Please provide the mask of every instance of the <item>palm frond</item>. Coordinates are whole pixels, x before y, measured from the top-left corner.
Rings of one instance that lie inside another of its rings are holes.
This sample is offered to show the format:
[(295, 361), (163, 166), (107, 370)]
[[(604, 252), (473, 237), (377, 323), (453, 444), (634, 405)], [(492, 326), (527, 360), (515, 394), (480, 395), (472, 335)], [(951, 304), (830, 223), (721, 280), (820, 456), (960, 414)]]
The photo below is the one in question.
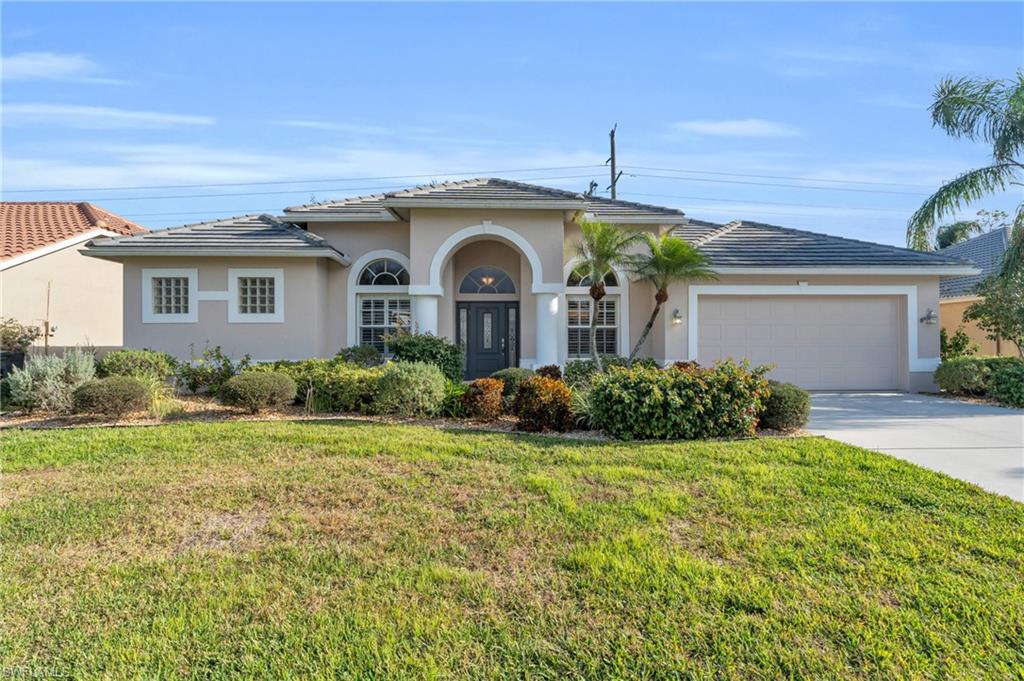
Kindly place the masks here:
[(570, 244), (570, 250), (579, 263), (580, 273), (591, 277), (593, 281), (600, 281), (610, 269), (626, 267), (631, 268), (635, 257), (631, 252), (633, 248), (643, 237), (640, 233), (623, 230), (604, 222), (589, 220), (582, 220), (578, 223), (580, 227), (580, 237)]
[(936, 222), (944, 217), (989, 194), (1003, 190), (1014, 178), (1020, 169), (1015, 163), (998, 163), (993, 165), (980, 168), (969, 171), (942, 186), (920, 206), (907, 223), (907, 247), (914, 248), (916, 244), (929, 241)]
[(1001, 276), (1007, 277), (1016, 275), (1024, 270), (1024, 203), (1021, 203), (1018, 208), (1011, 231), (1009, 247), (1004, 256), (1001, 268)]
[(1016, 82), (1010, 81), (963, 78), (942, 80), (936, 88), (933, 103), (930, 109), (933, 123), (947, 132), (950, 136), (991, 143), (997, 160), (1003, 160), (1018, 152), (1024, 145), (1024, 119), (1013, 102), (1019, 101), (1024, 84), (1019, 73)]
[(678, 237), (666, 233), (659, 236), (646, 233), (645, 238), (649, 252), (638, 260), (634, 271), (639, 278), (651, 282), (657, 290), (667, 289), (672, 283), (690, 279), (708, 280), (717, 278), (707, 257), (696, 247)]

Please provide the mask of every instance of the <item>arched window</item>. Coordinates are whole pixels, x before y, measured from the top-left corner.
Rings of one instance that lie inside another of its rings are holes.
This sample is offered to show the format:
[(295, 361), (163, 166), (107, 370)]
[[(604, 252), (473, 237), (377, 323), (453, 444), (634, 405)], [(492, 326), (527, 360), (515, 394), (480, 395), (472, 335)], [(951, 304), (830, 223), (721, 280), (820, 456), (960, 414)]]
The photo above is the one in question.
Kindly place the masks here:
[(360, 286), (409, 286), (409, 274), (405, 267), (396, 261), (388, 258), (382, 258), (370, 262), (361, 272), (358, 282)]
[[(589, 274), (585, 272), (585, 268), (581, 266), (574, 269), (567, 278), (566, 286), (575, 287), (583, 287), (590, 288), (592, 280)], [(606, 287), (614, 287), (619, 285), (617, 277), (613, 271), (609, 270), (605, 275), (603, 280)]]
[(507, 273), (498, 267), (490, 266), (482, 266), (473, 269), (465, 276), (460, 285), (459, 293), (470, 294), (514, 294), (516, 290), (514, 283)]

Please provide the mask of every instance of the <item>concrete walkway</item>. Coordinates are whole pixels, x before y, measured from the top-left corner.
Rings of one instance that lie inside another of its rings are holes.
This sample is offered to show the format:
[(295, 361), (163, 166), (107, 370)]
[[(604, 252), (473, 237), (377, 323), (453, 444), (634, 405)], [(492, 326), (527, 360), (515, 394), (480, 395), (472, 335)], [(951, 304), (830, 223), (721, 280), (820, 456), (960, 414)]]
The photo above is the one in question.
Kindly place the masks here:
[(1024, 501), (1024, 411), (963, 402), (925, 395), (894, 393), (817, 393), (812, 395), (812, 413), (807, 430), (815, 434), (885, 453), (975, 484), (1018, 501)]

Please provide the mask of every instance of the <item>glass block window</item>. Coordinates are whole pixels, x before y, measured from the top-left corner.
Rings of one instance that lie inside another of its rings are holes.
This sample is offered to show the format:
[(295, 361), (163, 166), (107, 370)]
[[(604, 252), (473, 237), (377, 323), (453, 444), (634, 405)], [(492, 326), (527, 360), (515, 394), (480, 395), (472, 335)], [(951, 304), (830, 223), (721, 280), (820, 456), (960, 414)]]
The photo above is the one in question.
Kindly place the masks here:
[[(573, 358), (589, 357), (589, 335), (590, 317), (593, 301), (589, 296), (567, 296), (568, 335), (568, 355)], [(618, 299), (614, 296), (608, 296), (599, 301), (597, 311), (597, 327), (596, 332), (598, 352), (602, 354), (618, 354)]]
[(395, 332), (400, 329), (406, 329), (410, 328), (411, 312), (410, 298), (402, 296), (359, 296), (359, 344), (372, 345), (382, 351), (387, 356), (391, 356), (383, 339), (386, 334)]
[(189, 297), (189, 277), (153, 277), (151, 286), (153, 301), (153, 313), (159, 315), (169, 315), (188, 314), (190, 302)]
[(516, 290), (514, 283), (507, 273), (498, 267), (488, 266), (482, 266), (473, 269), (465, 276), (460, 285), (459, 292), (470, 294), (514, 294)]
[[(591, 287), (592, 279), (585, 267), (578, 267), (570, 273), (566, 283), (569, 287)], [(614, 287), (619, 285), (616, 275), (611, 269), (605, 275), (603, 279), (605, 287)]]
[(382, 258), (370, 262), (361, 272), (358, 284), (362, 286), (409, 286), (409, 275), (404, 266), (392, 259)]
[(275, 277), (238, 277), (238, 310), (240, 314), (275, 314)]

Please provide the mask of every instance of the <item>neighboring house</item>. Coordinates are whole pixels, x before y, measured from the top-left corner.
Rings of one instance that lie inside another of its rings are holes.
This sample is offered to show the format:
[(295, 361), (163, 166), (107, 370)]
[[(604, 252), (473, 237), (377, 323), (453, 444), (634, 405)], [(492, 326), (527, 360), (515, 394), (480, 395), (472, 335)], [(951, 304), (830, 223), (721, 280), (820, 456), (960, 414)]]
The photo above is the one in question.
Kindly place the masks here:
[(965, 322), (962, 317), (967, 307), (981, 298), (975, 292), (976, 287), (990, 276), (999, 272), (1003, 258), (1010, 244), (1011, 228), (1007, 226), (977, 236), (941, 250), (940, 254), (969, 261), (976, 265), (981, 271), (976, 274), (943, 279), (940, 285), (940, 316), (941, 326), (950, 336), (962, 327), (971, 339), (979, 348), (979, 355), (1002, 355), (1019, 356), (1014, 342), (999, 339), (993, 340), (973, 322)]
[[(729, 356), (775, 365), (774, 376), (815, 389), (930, 389), (939, 354), (937, 315), (940, 277), (975, 273), (973, 266), (955, 258), (755, 223), (735, 222), (723, 225), (690, 220), (679, 210), (596, 197), (500, 179), (487, 178), (424, 186), (392, 193), (291, 207), (281, 217), (247, 216), (129, 237), (93, 240), (83, 252), (124, 264), (126, 344), (163, 350), (184, 358), (208, 345), (220, 345), (229, 355), (251, 354), (256, 360), (332, 356), (341, 347), (370, 342), (385, 350), (382, 335), (398, 323), (455, 340), (467, 350), (467, 377), (481, 376), (508, 365), (534, 367), (586, 356), (590, 308), (587, 280), (579, 278), (566, 245), (578, 236), (577, 214), (655, 233), (672, 230), (704, 249), (721, 277), (719, 281), (676, 286), (642, 353), (660, 361), (697, 360), (705, 365)], [(617, 270), (606, 275), (607, 297), (598, 311), (601, 352), (627, 354), (654, 305), (651, 287)]]
[(101, 351), (122, 346), (122, 268), (120, 264), (84, 257), (79, 251), (80, 246), (91, 239), (145, 233), (144, 228), (108, 211), (84, 202), (0, 202), (0, 316), (14, 319), (22, 323), (50, 329), (49, 339), (40, 338), (32, 350), (38, 350), (48, 342), (50, 348), (58, 352), (68, 347), (89, 346)]

